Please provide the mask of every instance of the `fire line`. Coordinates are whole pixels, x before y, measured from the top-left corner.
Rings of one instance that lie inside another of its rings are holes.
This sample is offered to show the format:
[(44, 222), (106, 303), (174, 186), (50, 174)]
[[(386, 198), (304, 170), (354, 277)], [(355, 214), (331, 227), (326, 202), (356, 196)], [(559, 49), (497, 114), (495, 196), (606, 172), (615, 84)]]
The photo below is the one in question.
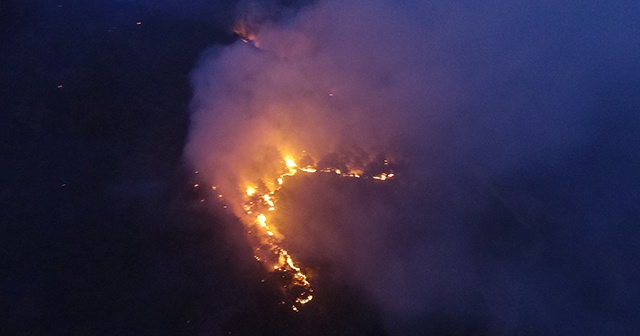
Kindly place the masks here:
[(298, 261), (288, 250), (283, 247), (284, 237), (277, 231), (277, 224), (270, 219), (269, 213), (275, 211), (277, 206), (277, 192), (282, 188), (288, 177), (301, 173), (308, 174), (334, 174), (344, 178), (361, 178), (385, 181), (395, 177), (393, 171), (388, 167), (389, 163), (386, 159), (382, 165), (386, 168), (384, 172), (374, 175), (364, 173), (364, 167), (353, 168), (346, 171), (336, 168), (327, 168), (319, 169), (314, 165), (299, 166), (294, 158), (290, 156), (284, 156), (281, 161), (282, 167), (282, 173), (274, 178), (277, 183), (272, 191), (265, 187), (259, 187), (255, 185), (244, 186), (244, 203), (242, 207), (247, 215), (245, 222), (251, 235), (254, 239), (254, 258), (265, 266), (270, 275), (276, 276), (283, 298), (282, 304), (289, 304), (293, 312), (299, 312), (301, 307), (314, 299), (313, 290), (308, 275)]

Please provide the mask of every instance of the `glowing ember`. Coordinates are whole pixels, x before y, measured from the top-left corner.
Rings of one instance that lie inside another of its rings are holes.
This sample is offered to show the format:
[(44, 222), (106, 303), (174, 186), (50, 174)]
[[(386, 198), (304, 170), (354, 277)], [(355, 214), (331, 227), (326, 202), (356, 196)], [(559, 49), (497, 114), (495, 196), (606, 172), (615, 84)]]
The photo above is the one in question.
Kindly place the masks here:
[(374, 176), (373, 175), (373, 179), (381, 180), (385, 181), (384, 180), (390, 179), (394, 177), (394, 174), (392, 173), (386, 174), (388, 173), (382, 173), (382, 174)]

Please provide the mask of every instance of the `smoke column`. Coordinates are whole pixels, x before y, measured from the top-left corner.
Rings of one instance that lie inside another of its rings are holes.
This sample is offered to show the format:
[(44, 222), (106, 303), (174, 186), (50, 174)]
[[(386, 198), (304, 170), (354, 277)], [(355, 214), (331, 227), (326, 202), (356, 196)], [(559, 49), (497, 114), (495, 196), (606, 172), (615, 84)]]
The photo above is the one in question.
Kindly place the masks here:
[[(638, 12), (638, 4), (554, 2), (532, 5), (525, 2), (497, 1), (477, 3), (358, 1), (321, 1), (293, 15), (252, 29), (250, 40), (207, 51), (193, 73), (192, 123), (185, 156), (228, 199), (241, 204), (243, 186), (277, 172), (274, 163), (284, 156), (308, 154), (317, 161), (330, 153), (354, 153), (358, 156), (384, 155), (403, 163), (399, 183), (379, 189), (335, 182), (290, 187), (288, 216), (304, 226), (284, 228), (297, 234), (287, 238), (303, 256), (318, 255), (337, 264), (346, 280), (358, 283), (384, 313), (388, 331), (401, 335), (423, 332), (465, 334), (475, 330), (485, 334), (629, 334), (638, 326), (630, 314), (638, 296), (638, 274), (626, 266), (634, 259), (631, 247), (638, 232), (629, 221), (636, 213), (627, 197), (639, 181), (630, 167), (638, 163), (637, 156), (619, 163), (620, 175), (607, 176), (585, 168), (577, 174), (571, 165), (609, 159), (622, 141), (630, 152), (639, 149), (637, 137), (628, 130), (639, 121), (629, 106), (638, 106), (638, 99), (623, 95), (637, 87), (639, 26), (629, 13)], [(614, 233), (604, 231), (602, 219), (615, 212)], [(575, 153), (588, 153), (601, 138), (609, 139), (591, 159)], [(612, 190), (606, 179), (616, 181), (622, 196), (598, 197)], [(616, 137), (604, 136), (603, 123), (616, 130)], [(607, 244), (618, 245), (620, 250), (596, 249)], [(615, 106), (616, 110), (606, 115), (604, 106)]]

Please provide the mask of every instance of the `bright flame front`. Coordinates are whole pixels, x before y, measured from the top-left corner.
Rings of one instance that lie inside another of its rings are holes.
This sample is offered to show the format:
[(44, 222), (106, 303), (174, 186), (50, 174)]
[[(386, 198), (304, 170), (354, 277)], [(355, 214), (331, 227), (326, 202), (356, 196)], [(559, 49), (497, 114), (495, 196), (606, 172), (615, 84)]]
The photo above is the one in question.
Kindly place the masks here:
[[(251, 181), (249, 185), (244, 186), (244, 197), (242, 205), (234, 208), (244, 208), (244, 222), (252, 239), (254, 254), (254, 258), (263, 264), (270, 275), (274, 277), (282, 294), (282, 303), (290, 305), (293, 311), (298, 312), (302, 306), (312, 301), (314, 292), (307, 274), (296, 259), (284, 246), (284, 236), (277, 230), (278, 224), (273, 222), (270, 213), (276, 210), (278, 201), (277, 196), (278, 192), (285, 184), (288, 178), (301, 172), (307, 174), (329, 174), (343, 178), (363, 178), (384, 181), (395, 177), (394, 173), (388, 166), (388, 160), (381, 161), (385, 169), (377, 174), (364, 174), (365, 167), (349, 167), (341, 169), (336, 167), (324, 167), (320, 169), (311, 163), (300, 167), (292, 156), (282, 156), (280, 161), (281, 173), (272, 177), (270, 181), (259, 180)], [(271, 191), (266, 185), (272, 186)]]

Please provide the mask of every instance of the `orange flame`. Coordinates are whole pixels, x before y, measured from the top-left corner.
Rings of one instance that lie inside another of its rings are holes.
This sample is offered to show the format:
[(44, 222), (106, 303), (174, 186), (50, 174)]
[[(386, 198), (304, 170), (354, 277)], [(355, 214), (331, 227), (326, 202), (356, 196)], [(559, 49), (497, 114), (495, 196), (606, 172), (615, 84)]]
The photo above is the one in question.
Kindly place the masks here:
[[(284, 298), (284, 302), (290, 304), (293, 311), (298, 312), (301, 306), (306, 304), (313, 300), (313, 289), (309, 280), (299, 263), (282, 245), (284, 237), (275, 229), (276, 224), (272, 223), (265, 214), (266, 211), (275, 211), (277, 203), (277, 193), (283, 186), (288, 176), (294, 176), (297, 172), (312, 173), (328, 173), (350, 178), (371, 178), (383, 181), (391, 179), (396, 175), (390, 170), (376, 175), (365, 175), (363, 167), (352, 168), (347, 171), (337, 168), (325, 168), (320, 170), (315, 166), (311, 164), (301, 168), (292, 156), (287, 155), (281, 158), (282, 173), (272, 179), (278, 183), (276, 184), (270, 181), (253, 181), (257, 184), (272, 184), (276, 186), (273, 191), (266, 191), (253, 185), (246, 186), (243, 208), (246, 214), (252, 218), (255, 225), (248, 224), (250, 231), (257, 237), (259, 242), (254, 248), (256, 260), (265, 264), (270, 272), (279, 274), (281, 279), (287, 279), (287, 283), (281, 284), (280, 288)], [(389, 165), (386, 159), (383, 164)]]

